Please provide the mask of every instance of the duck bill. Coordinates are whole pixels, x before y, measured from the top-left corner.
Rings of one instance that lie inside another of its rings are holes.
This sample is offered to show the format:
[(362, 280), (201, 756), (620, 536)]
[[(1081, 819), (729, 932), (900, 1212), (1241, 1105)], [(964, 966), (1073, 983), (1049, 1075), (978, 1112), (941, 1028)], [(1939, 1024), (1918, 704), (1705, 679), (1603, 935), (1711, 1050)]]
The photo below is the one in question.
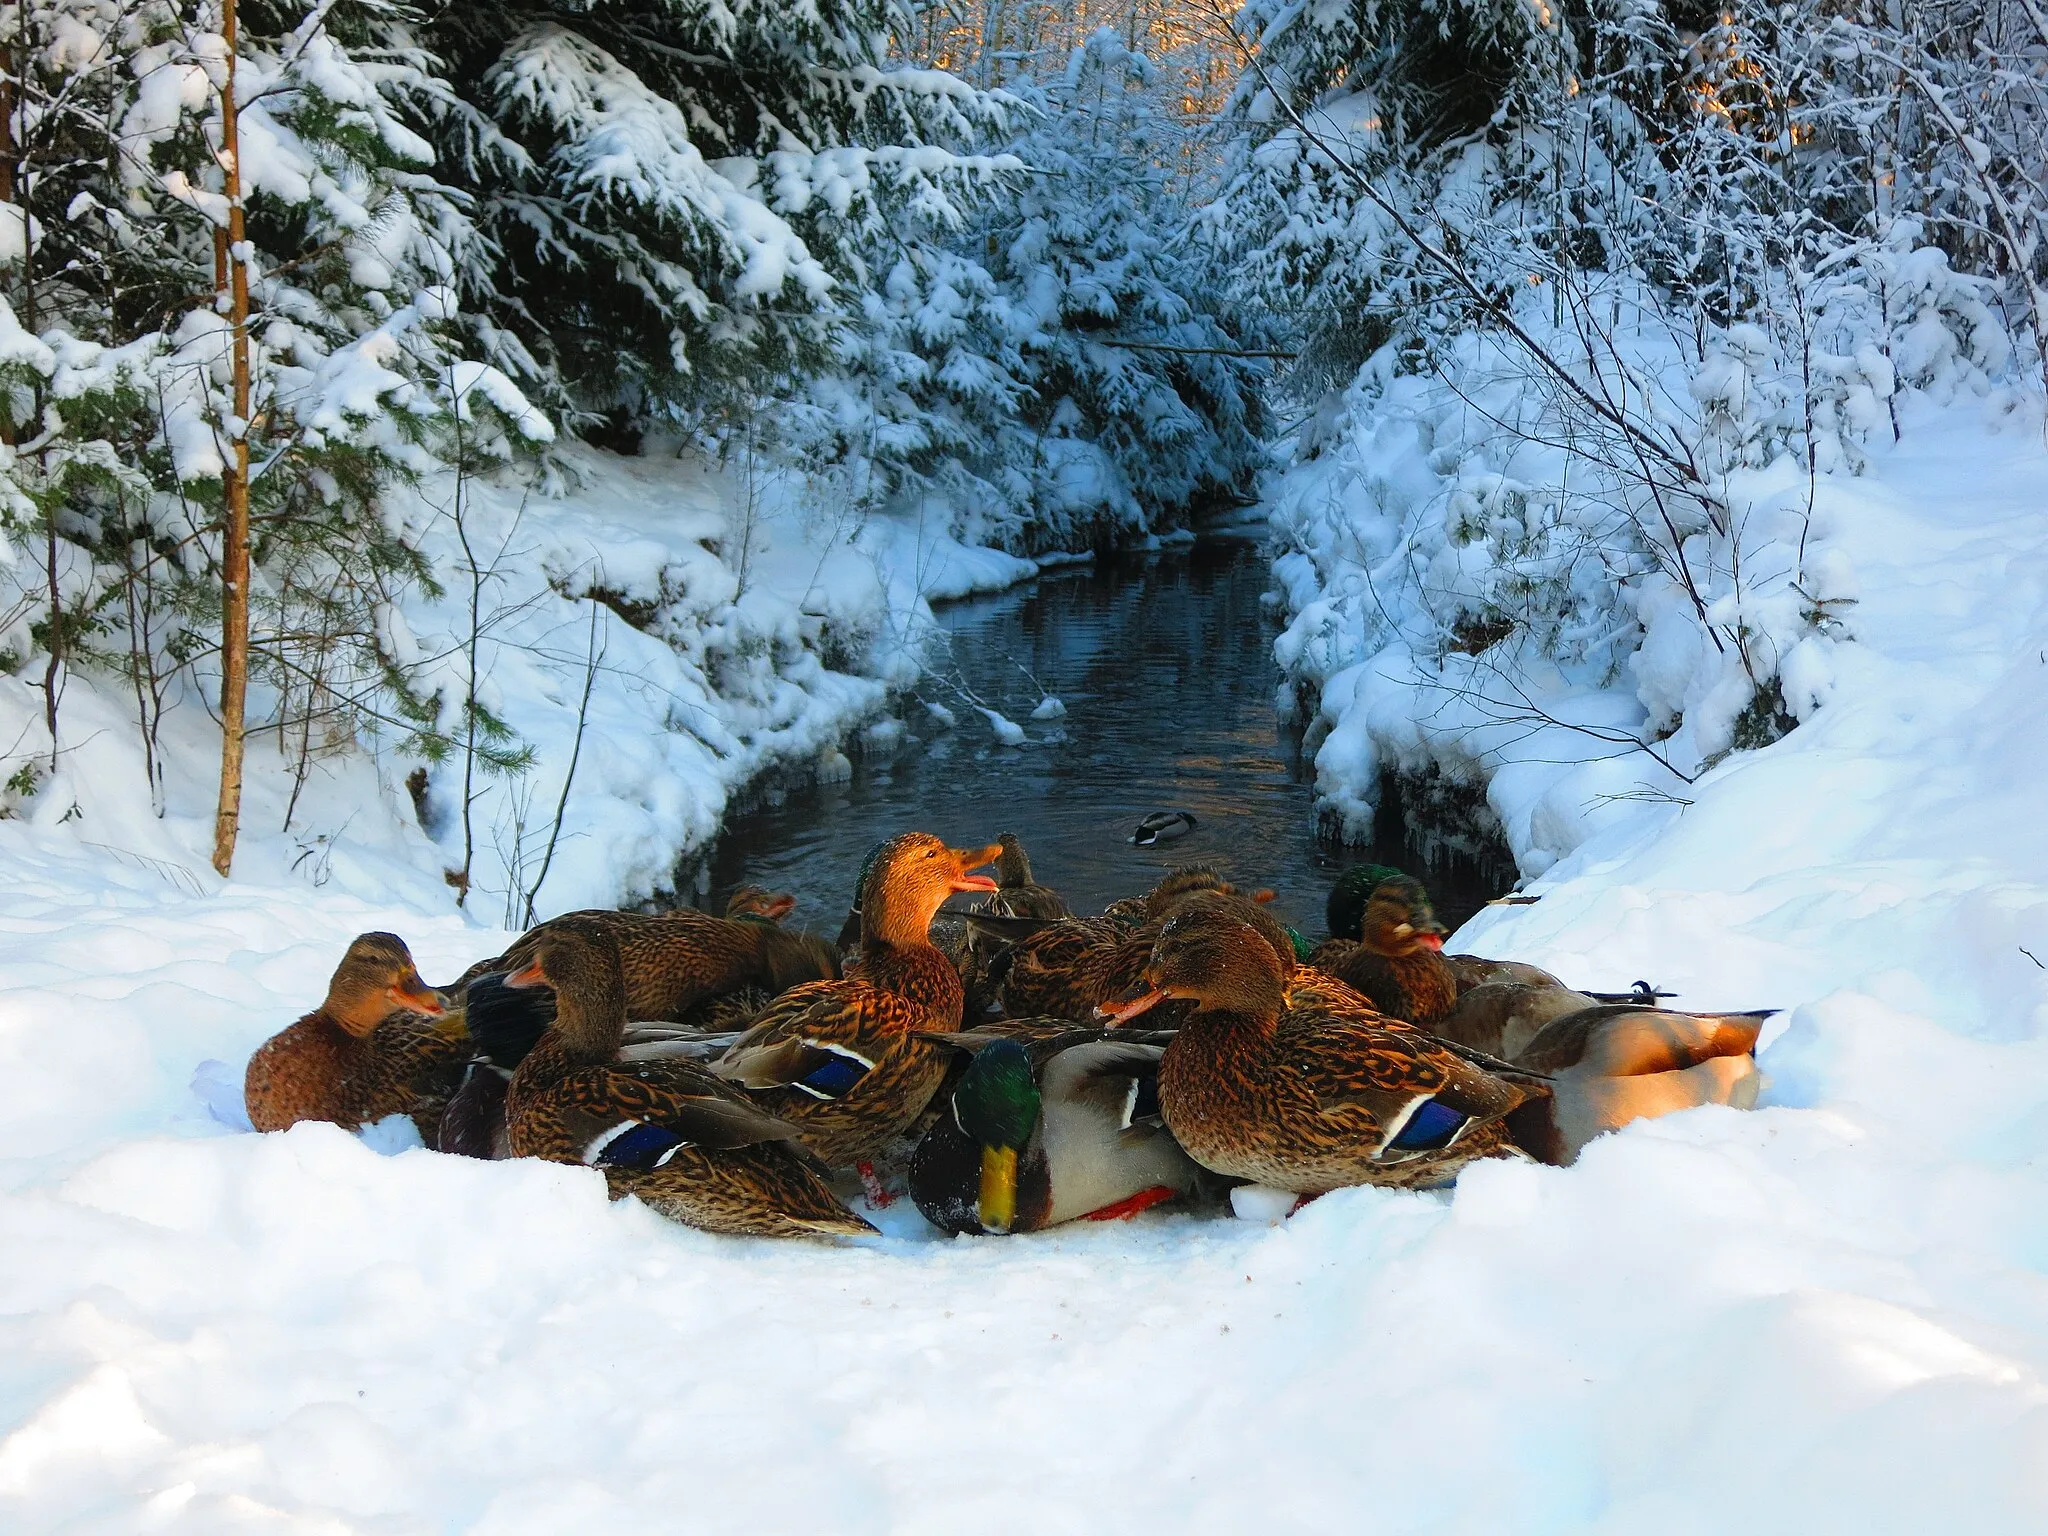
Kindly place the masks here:
[(400, 983), (390, 988), (390, 994), (394, 1002), (404, 1009), (432, 1018), (441, 1018), (447, 1011), (446, 1005), (440, 995), (426, 988), (423, 983)]
[(795, 909), (798, 900), (792, 895), (781, 895), (766, 904), (763, 910), (763, 915), (773, 922), (780, 922)]
[(1160, 1003), (1169, 1000), (1172, 994), (1165, 989), (1155, 989), (1135, 999), (1117, 1006), (1101, 1005), (1096, 1010), (1097, 1015), (1105, 1019), (1113, 1026), (1119, 1026), (1148, 1011)]
[(1434, 932), (1424, 931), (1417, 934), (1414, 939), (1421, 947), (1440, 953), (1444, 946), (1444, 935), (1440, 932)]
[(1014, 1148), (985, 1146), (982, 1149), (977, 1204), (977, 1219), (985, 1232), (998, 1235), (1010, 1232), (1015, 1222), (1017, 1154)]
[(517, 970), (504, 974), (501, 984), (509, 988), (522, 988), (543, 987), (549, 984), (537, 960)]
[(998, 889), (998, 882), (990, 876), (969, 874), (970, 871), (994, 864), (1002, 854), (1001, 846), (997, 844), (978, 849), (949, 849), (957, 864), (957, 871), (949, 886), (953, 892), (976, 891), (993, 891)]

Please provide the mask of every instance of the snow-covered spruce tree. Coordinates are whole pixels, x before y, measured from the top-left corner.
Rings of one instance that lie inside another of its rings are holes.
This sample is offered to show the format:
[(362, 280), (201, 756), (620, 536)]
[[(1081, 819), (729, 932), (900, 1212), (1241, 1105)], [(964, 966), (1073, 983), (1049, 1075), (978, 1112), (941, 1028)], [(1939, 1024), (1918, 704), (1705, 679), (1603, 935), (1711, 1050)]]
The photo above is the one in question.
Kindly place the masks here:
[(1028, 111), (1006, 151), (1028, 168), (959, 231), (901, 222), (868, 250), (874, 279), (861, 324), (842, 336), (838, 368), (813, 387), (819, 443), (872, 505), (901, 505), (925, 496), (945, 506), (961, 532), (1031, 551), (1121, 540), (1171, 525), (1193, 508), (1246, 496), (1260, 455), (1262, 334), (1236, 321), (1203, 251), (1184, 241), (1189, 209), (1170, 177), (1178, 137), (1148, 61), (1106, 28), (1090, 37), (1047, 83), (1011, 82)]
[(897, 0), (590, 0), (586, 3), (460, 0), (440, 8), (423, 35), (444, 61), (456, 98), (437, 121), (444, 171), (475, 191), (476, 220), (498, 255), (489, 279), (464, 288), (488, 319), (499, 362), (545, 385), (550, 403), (585, 426), (601, 415), (624, 427), (667, 418), (698, 426), (708, 412), (749, 408), (765, 388), (813, 372), (827, 355), (834, 318), (856, 306), (857, 247), (892, 209), (955, 218), (958, 198), (993, 167), (959, 150), (1000, 119), (1000, 102), (938, 71), (890, 65), (883, 40), (906, 13)]
[[(430, 147), (404, 124), (438, 88), (382, 3), (243, 6), (236, 72), (245, 240), (231, 248), (223, 144), (227, 54), (216, 11), (200, 15), (154, 0), (49, 0), (8, 10), (13, 106), (7, 133), (5, 384), (0, 423), (9, 536), (38, 556), (15, 564), (8, 654), (37, 668), (47, 696), (50, 760), (61, 767), (58, 705), (66, 667), (81, 660), (120, 669), (133, 685), (154, 795), (161, 810), (160, 718), (217, 665), (225, 496), (238, 436), (247, 444), (254, 603), (251, 725), (268, 724), (303, 756), (366, 726), (413, 734), (433, 716), (392, 664), (380, 629), (393, 588), (427, 575), (382, 508), (383, 490), (435, 463), (434, 438), (456, 394), (488, 396), (491, 415), (548, 430), (500, 376), (456, 361), (445, 339), (458, 272), (476, 249), (458, 199), (427, 174)], [(234, 292), (238, 274), (248, 289), (248, 415), (234, 413)]]

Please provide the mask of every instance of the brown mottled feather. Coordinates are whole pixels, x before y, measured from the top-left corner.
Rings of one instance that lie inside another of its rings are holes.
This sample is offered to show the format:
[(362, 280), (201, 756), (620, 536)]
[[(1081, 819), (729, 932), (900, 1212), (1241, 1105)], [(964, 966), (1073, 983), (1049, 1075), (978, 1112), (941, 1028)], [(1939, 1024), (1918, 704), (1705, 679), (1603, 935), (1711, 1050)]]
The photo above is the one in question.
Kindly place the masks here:
[[(746, 1088), (763, 1106), (799, 1127), (811, 1152), (836, 1167), (875, 1158), (914, 1126), (945, 1076), (950, 1054), (922, 1033), (959, 1029), (965, 994), (958, 968), (930, 940), (933, 915), (955, 889), (986, 889), (989, 882), (969, 879), (966, 872), (994, 859), (998, 849), (954, 850), (928, 834), (906, 832), (883, 846), (862, 891), (863, 936), (860, 957), (845, 979), (797, 986), (776, 999), (711, 1067), (715, 1073)], [(818, 1097), (795, 1084), (830, 1054), (828, 1045), (873, 1063), (861, 1078), (835, 1097)]]
[[(1356, 1184), (1425, 1188), (1449, 1182), (1468, 1161), (1514, 1150), (1504, 1117), (1543, 1088), (1484, 1071), (1418, 1030), (1396, 1027), (1313, 972), (1291, 979), (1289, 959), (1252, 925), (1232, 920), (1227, 911), (1197, 908), (1167, 924), (1147, 973), (1150, 985), (1199, 1004), (1165, 1052), (1159, 1090), (1167, 1122), (1191, 1157), (1214, 1171), (1308, 1194)], [(1441, 1149), (1408, 1153), (1386, 1146), (1416, 1102), (1428, 1098), (1471, 1118), (1457, 1138)]]
[[(867, 965), (859, 978), (797, 987), (777, 998), (715, 1064), (715, 1071), (751, 1092), (764, 1106), (799, 1127), (810, 1150), (829, 1165), (841, 1166), (874, 1157), (910, 1128), (943, 1081), (950, 1059), (944, 1050), (919, 1036), (920, 1031), (960, 1027), (962, 991), (958, 974), (945, 957), (930, 949), (900, 965)], [(875, 1063), (850, 1092), (837, 1099), (820, 1099), (789, 1084), (817, 1065), (817, 1050), (808, 1041), (827, 1041)]]
[[(1145, 990), (1144, 973), (1162, 926), (1176, 915), (1197, 908), (1223, 910), (1252, 925), (1276, 947), (1292, 951), (1284, 930), (1263, 906), (1242, 895), (1211, 870), (1197, 868), (1173, 872), (1141, 902), (1147, 917), (1134, 928), (1107, 918), (1071, 919), (1028, 937), (1014, 947), (999, 997), (1005, 1013), (1093, 1020), (1096, 1008), (1126, 1001)], [(1173, 1009), (1162, 1022), (1169, 1022), (1185, 1010)]]
[(1153, 935), (1143, 928), (1132, 930), (1104, 918), (1067, 919), (1014, 945), (997, 995), (1005, 1014), (1089, 1019), (1098, 1005), (1121, 1000), (1143, 990), (1143, 970), (1151, 952)]
[(266, 1041), (251, 1057), (245, 1073), (245, 1101), (252, 1125), (259, 1131), (279, 1130), (304, 1120), (326, 1121), (354, 1129), (400, 1112), (412, 1116), (429, 1146), (435, 1145), (442, 1109), (458, 1084), (471, 1050), (457, 1020), (434, 1021), (403, 1008), (387, 992), (394, 985), (426, 993), (403, 942), (389, 934), (365, 934), (352, 943), (333, 979), (323, 1005)]
[(489, 972), (514, 970), (530, 961), (540, 938), (561, 922), (591, 925), (608, 933), (616, 944), (625, 980), (627, 1018), (634, 1021), (678, 1019), (702, 1001), (753, 985), (779, 990), (806, 980), (831, 978), (839, 974), (830, 946), (808, 934), (790, 933), (763, 921), (711, 917), (693, 910), (658, 914), (609, 911), (575, 912), (537, 926), (501, 955), (472, 965), (461, 980)]
[(693, 1062), (681, 1058), (625, 1063), (614, 1060), (625, 1028), (616, 946), (603, 926), (559, 923), (535, 945), (533, 965), (557, 991), (557, 1019), (513, 1075), (506, 1101), (507, 1133), (512, 1154), (582, 1165), (596, 1139), (628, 1120), (658, 1126), (686, 1139), (661, 1165), (647, 1169), (603, 1167), (612, 1198), (633, 1195), (670, 1218), (710, 1231), (769, 1236), (852, 1235), (874, 1230), (835, 1200), (821, 1175), (796, 1148), (798, 1132)]

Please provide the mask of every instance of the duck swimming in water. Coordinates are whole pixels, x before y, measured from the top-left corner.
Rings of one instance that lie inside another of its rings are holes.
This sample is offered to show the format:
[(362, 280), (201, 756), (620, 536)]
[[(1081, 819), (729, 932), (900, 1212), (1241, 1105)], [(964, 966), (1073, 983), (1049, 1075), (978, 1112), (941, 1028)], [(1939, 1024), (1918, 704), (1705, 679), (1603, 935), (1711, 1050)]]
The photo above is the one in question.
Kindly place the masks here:
[(1136, 847), (1149, 847), (1185, 836), (1198, 826), (1197, 818), (1185, 811), (1163, 811), (1151, 813), (1144, 817), (1127, 840)]

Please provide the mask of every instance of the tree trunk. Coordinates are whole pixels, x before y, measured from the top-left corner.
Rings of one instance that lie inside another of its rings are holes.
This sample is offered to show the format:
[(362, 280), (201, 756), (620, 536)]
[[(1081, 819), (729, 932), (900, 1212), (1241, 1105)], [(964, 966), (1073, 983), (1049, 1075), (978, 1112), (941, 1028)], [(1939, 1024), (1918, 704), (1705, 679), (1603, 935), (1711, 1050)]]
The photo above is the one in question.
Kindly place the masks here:
[(233, 396), (230, 461), (224, 472), (222, 684), (220, 706), (223, 740), (213, 866), (223, 877), (230, 873), (238, 834), (243, 773), (249, 634), (249, 422), (251, 403), (248, 278), (236, 95), (237, 17), (235, 0), (223, 0), (223, 32), (227, 56), (227, 77), (223, 93), (221, 155), (228, 209), (226, 274), (230, 289)]

